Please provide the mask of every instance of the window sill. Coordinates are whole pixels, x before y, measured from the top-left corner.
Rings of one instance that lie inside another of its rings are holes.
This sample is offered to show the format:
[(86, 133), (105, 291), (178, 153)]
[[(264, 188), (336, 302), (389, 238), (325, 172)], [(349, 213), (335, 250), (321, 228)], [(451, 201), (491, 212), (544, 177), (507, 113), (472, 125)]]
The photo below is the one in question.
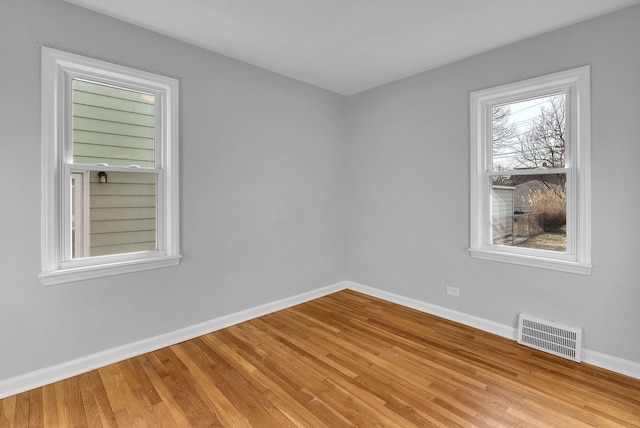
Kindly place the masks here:
[(565, 272), (584, 275), (591, 275), (592, 264), (572, 261), (551, 259), (527, 255), (515, 254), (501, 252), (481, 249), (474, 249), (472, 247), (469, 251), (471, 257), (481, 259), (533, 267)]
[(105, 264), (71, 268), (41, 273), (39, 276), (43, 285), (47, 286), (96, 278), (135, 272), (160, 268), (178, 265), (181, 258), (180, 254), (179, 255), (167, 256)]

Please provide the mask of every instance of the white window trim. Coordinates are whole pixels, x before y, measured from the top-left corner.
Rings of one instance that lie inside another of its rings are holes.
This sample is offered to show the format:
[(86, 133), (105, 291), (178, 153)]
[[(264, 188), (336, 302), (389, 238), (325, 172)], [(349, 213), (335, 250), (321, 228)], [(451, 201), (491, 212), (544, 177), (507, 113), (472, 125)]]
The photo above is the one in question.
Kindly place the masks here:
[[(591, 274), (591, 238), (590, 103), (590, 66), (585, 66), (540, 77), (470, 93), (470, 149), (471, 167), (470, 230), (471, 234), (469, 252), (472, 257), (482, 259), (587, 275)], [(490, 216), (489, 207), (490, 189), (486, 174), (491, 160), (491, 148), (486, 142), (491, 141), (491, 106), (549, 94), (555, 91), (566, 92), (569, 100), (567, 111), (570, 140), (567, 155), (568, 168), (563, 169), (571, 183), (567, 196), (567, 253), (549, 251), (492, 245), (489, 241)]]
[(76, 191), (71, 196), (74, 200), (74, 206), (73, 215), (75, 219), (75, 226), (76, 224), (74, 243), (76, 250), (76, 254), (84, 255), (89, 253), (89, 231), (90, 223), (89, 219), (90, 215), (87, 211), (90, 201), (90, 176), (89, 171), (70, 171), (76, 182)]
[[(41, 210), (41, 280), (44, 285), (50, 285), (177, 265), (180, 261), (179, 233), (178, 132), (178, 80), (50, 48), (43, 46), (41, 54), (41, 139), (42, 143)], [(69, 229), (65, 225), (66, 195), (64, 187), (66, 146), (65, 137), (68, 96), (66, 89), (68, 77), (84, 77), (152, 90), (159, 95), (158, 102), (162, 103), (159, 134), (158, 154), (160, 158), (161, 182), (157, 183), (157, 218), (158, 250), (136, 253), (117, 254), (112, 256), (93, 257), (65, 262), (64, 231)]]

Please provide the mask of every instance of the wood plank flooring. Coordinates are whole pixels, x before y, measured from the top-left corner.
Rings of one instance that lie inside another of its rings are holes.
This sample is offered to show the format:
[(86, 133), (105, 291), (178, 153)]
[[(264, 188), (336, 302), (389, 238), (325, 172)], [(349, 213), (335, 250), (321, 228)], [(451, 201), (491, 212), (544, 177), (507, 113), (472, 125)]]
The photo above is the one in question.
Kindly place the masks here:
[(412, 427), (593, 427), (640, 427), (640, 381), (585, 364), (579, 364), (520, 346), (512, 341), (351, 291), (341, 292), (59, 382), (0, 401), (0, 427), (216, 427)]

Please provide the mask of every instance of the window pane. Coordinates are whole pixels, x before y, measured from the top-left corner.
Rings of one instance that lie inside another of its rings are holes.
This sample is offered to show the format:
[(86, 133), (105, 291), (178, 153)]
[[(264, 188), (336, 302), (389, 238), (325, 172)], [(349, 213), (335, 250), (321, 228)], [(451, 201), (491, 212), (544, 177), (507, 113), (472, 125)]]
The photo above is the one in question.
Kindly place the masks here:
[[(76, 220), (73, 225), (74, 240), (79, 239), (79, 233), (84, 237), (89, 254), (84, 254), (85, 257), (156, 250), (156, 174), (135, 172), (108, 172), (101, 178), (101, 172), (92, 171), (87, 175), (90, 182), (86, 188), (88, 192), (89, 208), (83, 213), (89, 217), (84, 226)], [(83, 257), (82, 253), (74, 248), (73, 258)], [(83, 187), (74, 182), (72, 189), (75, 193)]]
[(564, 252), (566, 251), (566, 174), (532, 175), (504, 175), (492, 177), (491, 200), (491, 241), (493, 245), (513, 246)]
[(127, 166), (134, 165), (151, 168), (155, 167), (155, 96), (150, 94), (74, 79), (72, 85), (73, 164), (95, 164), (102, 163), (114, 166)]
[(565, 94), (562, 93), (509, 104), (497, 105), (492, 106), (492, 171), (502, 171), (516, 169), (547, 168), (563, 168), (565, 164)]

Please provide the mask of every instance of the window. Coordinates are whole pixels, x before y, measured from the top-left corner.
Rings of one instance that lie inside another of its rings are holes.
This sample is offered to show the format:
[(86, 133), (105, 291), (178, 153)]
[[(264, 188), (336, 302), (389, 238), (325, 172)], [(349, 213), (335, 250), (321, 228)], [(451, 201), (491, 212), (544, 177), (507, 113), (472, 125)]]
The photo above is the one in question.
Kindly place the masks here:
[(591, 274), (590, 247), (590, 68), (586, 66), (541, 77), (471, 93), (471, 240), (470, 253), (473, 257), (582, 274)]
[(174, 265), (179, 264), (178, 145), (178, 84), (177, 80), (44, 47), (42, 53), (42, 269), (40, 276), (43, 284), (48, 285)]

